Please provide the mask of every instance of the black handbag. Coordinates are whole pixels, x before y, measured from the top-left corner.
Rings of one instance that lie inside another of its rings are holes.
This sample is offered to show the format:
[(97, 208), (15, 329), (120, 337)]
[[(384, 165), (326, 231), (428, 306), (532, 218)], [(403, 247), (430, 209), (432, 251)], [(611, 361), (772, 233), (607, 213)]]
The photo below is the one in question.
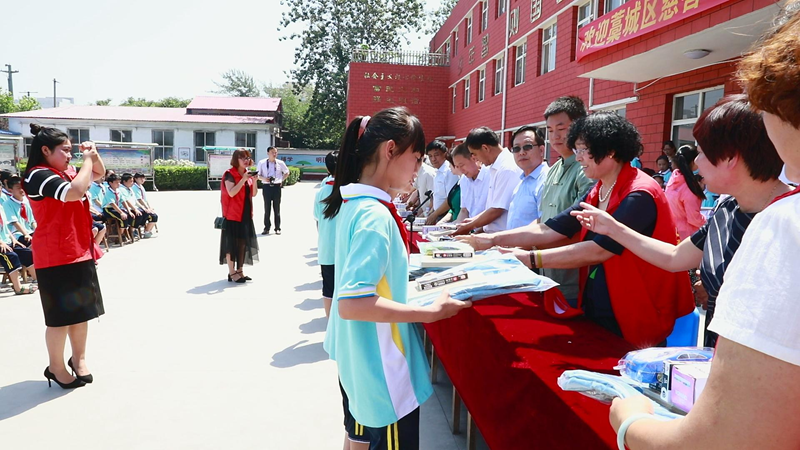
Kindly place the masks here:
[(214, 227), (215, 229), (224, 230), (226, 227), (226, 219), (223, 217), (216, 217), (214, 221)]

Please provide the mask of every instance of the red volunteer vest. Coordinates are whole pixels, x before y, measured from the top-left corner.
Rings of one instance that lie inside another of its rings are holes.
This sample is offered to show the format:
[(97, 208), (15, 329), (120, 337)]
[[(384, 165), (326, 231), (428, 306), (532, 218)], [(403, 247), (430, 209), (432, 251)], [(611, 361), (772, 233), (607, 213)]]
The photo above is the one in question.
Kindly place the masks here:
[[(689, 275), (686, 271), (671, 273), (645, 262), (627, 249), (620, 255), (615, 255), (603, 262), (612, 308), (625, 340), (640, 348), (651, 347), (665, 340), (672, 331), (676, 319), (688, 314), (695, 308)], [(665, 194), (654, 180), (643, 172), (624, 164), (609, 200), (607, 212), (612, 215), (623, 199), (633, 191), (646, 192), (654, 199), (657, 211), (657, 221), (651, 237), (672, 244), (678, 244), (677, 230)], [(546, 293), (546, 307), (552, 315), (568, 318), (583, 313), (581, 309), (585, 283), (588, 276), (588, 266), (580, 269), (580, 290), (577, 310), (572, 308), (552, 289)], [(594, 206), (598, 205), (599, 190), (602, 182), (598, 182), (587, 195), (587, 202)], [(588, 231), (583, 227), (579, 240), (584, 239)]]
[[(89, 203), (85, 198), (79, 201), (63, 202), (53, 198), (46, 197), (38, 201), (31, 201), (31, 207), (37, 220), (37, 229), (32, 244), (34, 266), (38, 269), (71, 264), (99, 258), (102, 253), (98, 253), (92, 233), (93, 222), (89, 209)], [(57, 174), (63, 179), (71, 182), (73, 177), (68, 174), (46, 166), (38, 166), (33, 169), (47, 169)]]
[[(244, 187), (240, 190), (238, 194), (233, 197), (229, 196), (225, 181), (221, 182), (221, 197), (223, 213), (225, 219), (238, 222), (242, 221), (242, 217), (244, 206), (244, 202), (248, 200), (245, 197), (245, 191)], [(237, 169), (232, 168), (225, 172), (231, 174), (234, 179), (234, 183), (237, 185), (242, 178)], [(254, 177), (246, 181), (252, 192), (254, 182)], [(251, 207), (251, 218), (253, 213)]]

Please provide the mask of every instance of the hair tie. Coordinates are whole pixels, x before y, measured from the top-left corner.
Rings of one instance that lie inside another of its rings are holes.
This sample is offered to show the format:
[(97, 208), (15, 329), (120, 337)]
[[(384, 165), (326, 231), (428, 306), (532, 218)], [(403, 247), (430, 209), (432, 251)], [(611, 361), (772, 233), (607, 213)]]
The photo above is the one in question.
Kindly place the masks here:
[(370, 116), (365, 116), (363, 117), (362, 117), (358, 134), (358, 139), (360, 139), (364, 132), (368, 123), (371, 118)]

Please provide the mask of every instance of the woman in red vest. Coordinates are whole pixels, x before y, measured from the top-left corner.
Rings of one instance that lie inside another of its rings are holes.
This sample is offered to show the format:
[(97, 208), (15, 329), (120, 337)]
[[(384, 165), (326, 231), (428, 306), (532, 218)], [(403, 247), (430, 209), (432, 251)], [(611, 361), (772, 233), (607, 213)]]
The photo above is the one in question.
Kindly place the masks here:
[(227, 263), (229, 271), (228, 282), (244, 283), (252, 279), (243, 274), (243, 264), (253, 265), (254, 261), (258, 261), (258, 245), (253, 220), (252, 198), (257, 194), (257, 186), (256, 182), (257, 172), (251, 172), (247, 170), (253, 161), (249, 151), (242, 149), (238, 149), (233, 154), (231, 160), (232, 168), (225, 172), (221, 186), (221, 199), (223, 215), (225, 219), (225, 226), (221, 234), (220, 257), (220, 265)]
[[(493, 234), (474, 235), (464, 239), (477, 249), (499, 246), (522, 248), (508, 249), (530, 268), (580, 268), (581, 279), (578, 305), (562, 304), (548, 308), (551, 313), (566, 317), (582, 314), (638, 347), (646, 347), (665, 344), (666, 337), (671, 333), (676, 319), (691, 312), (694, 304), (688, 272), (672, 273), (647, 263), (610, 238), (586, 230), (570, 212), (582, 209), (577, 204), (544, 223), (534, 223), (528, 226)], [(629, 165), (640, 149), (640, 137), (635, 127), (625, 119), (612, 112), (598, 112), (574, 122), (570, 128), (568, 143), (574, 150), (586, 176), (599, 181), (581, 201), (606, 211), (620, 222), (641, 233), (662, 241), (677, 244), (677, 233), (664, 192), (652, 178)], [(555, 248), (541, 249), (561, 245)]]
[[(80, 170), (74, 177), (69, 169), (72, 146), (69, 136), (56, 128), (44, 128), (31, 123), (32, 141), (27, 169), (23, 177), (23, 186), (30, 200), (38, 225), (32, 244), (34, 262), (39, 280), (39, 291), (47, 327), (46, 340), (50, 363), (43, 373), (50, 383), (51, 379), (65, 389), (80, 387), (93, 381), (85, 362), (88, 321), (105, 313), (95, 265), (98, 255), (92, 233), (92, 219), (86, 194), (92, 181), (102, 178), (105, 168), (92, 142), (81, 143), (83, 162)], [(72, 355), (68, 362), (75, 378), (67, 371), (63, 358), (67, 335), (71, 343)]]

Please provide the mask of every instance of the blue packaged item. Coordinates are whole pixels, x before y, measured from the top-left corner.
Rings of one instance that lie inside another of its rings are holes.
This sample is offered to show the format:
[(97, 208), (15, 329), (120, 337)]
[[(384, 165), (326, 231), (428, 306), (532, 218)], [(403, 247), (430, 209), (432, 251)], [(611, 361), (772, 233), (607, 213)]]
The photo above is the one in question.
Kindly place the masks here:
[(664, 362), (669, 361), (709, 361), (713, 360), (714, 349), (705, 347), (654, 347), (630, 352), (625, 355), (614, 369), (619, 370), (622, 376), (634, 382), (646, 385), (657, 384), (659, 374), (664, 373)]

